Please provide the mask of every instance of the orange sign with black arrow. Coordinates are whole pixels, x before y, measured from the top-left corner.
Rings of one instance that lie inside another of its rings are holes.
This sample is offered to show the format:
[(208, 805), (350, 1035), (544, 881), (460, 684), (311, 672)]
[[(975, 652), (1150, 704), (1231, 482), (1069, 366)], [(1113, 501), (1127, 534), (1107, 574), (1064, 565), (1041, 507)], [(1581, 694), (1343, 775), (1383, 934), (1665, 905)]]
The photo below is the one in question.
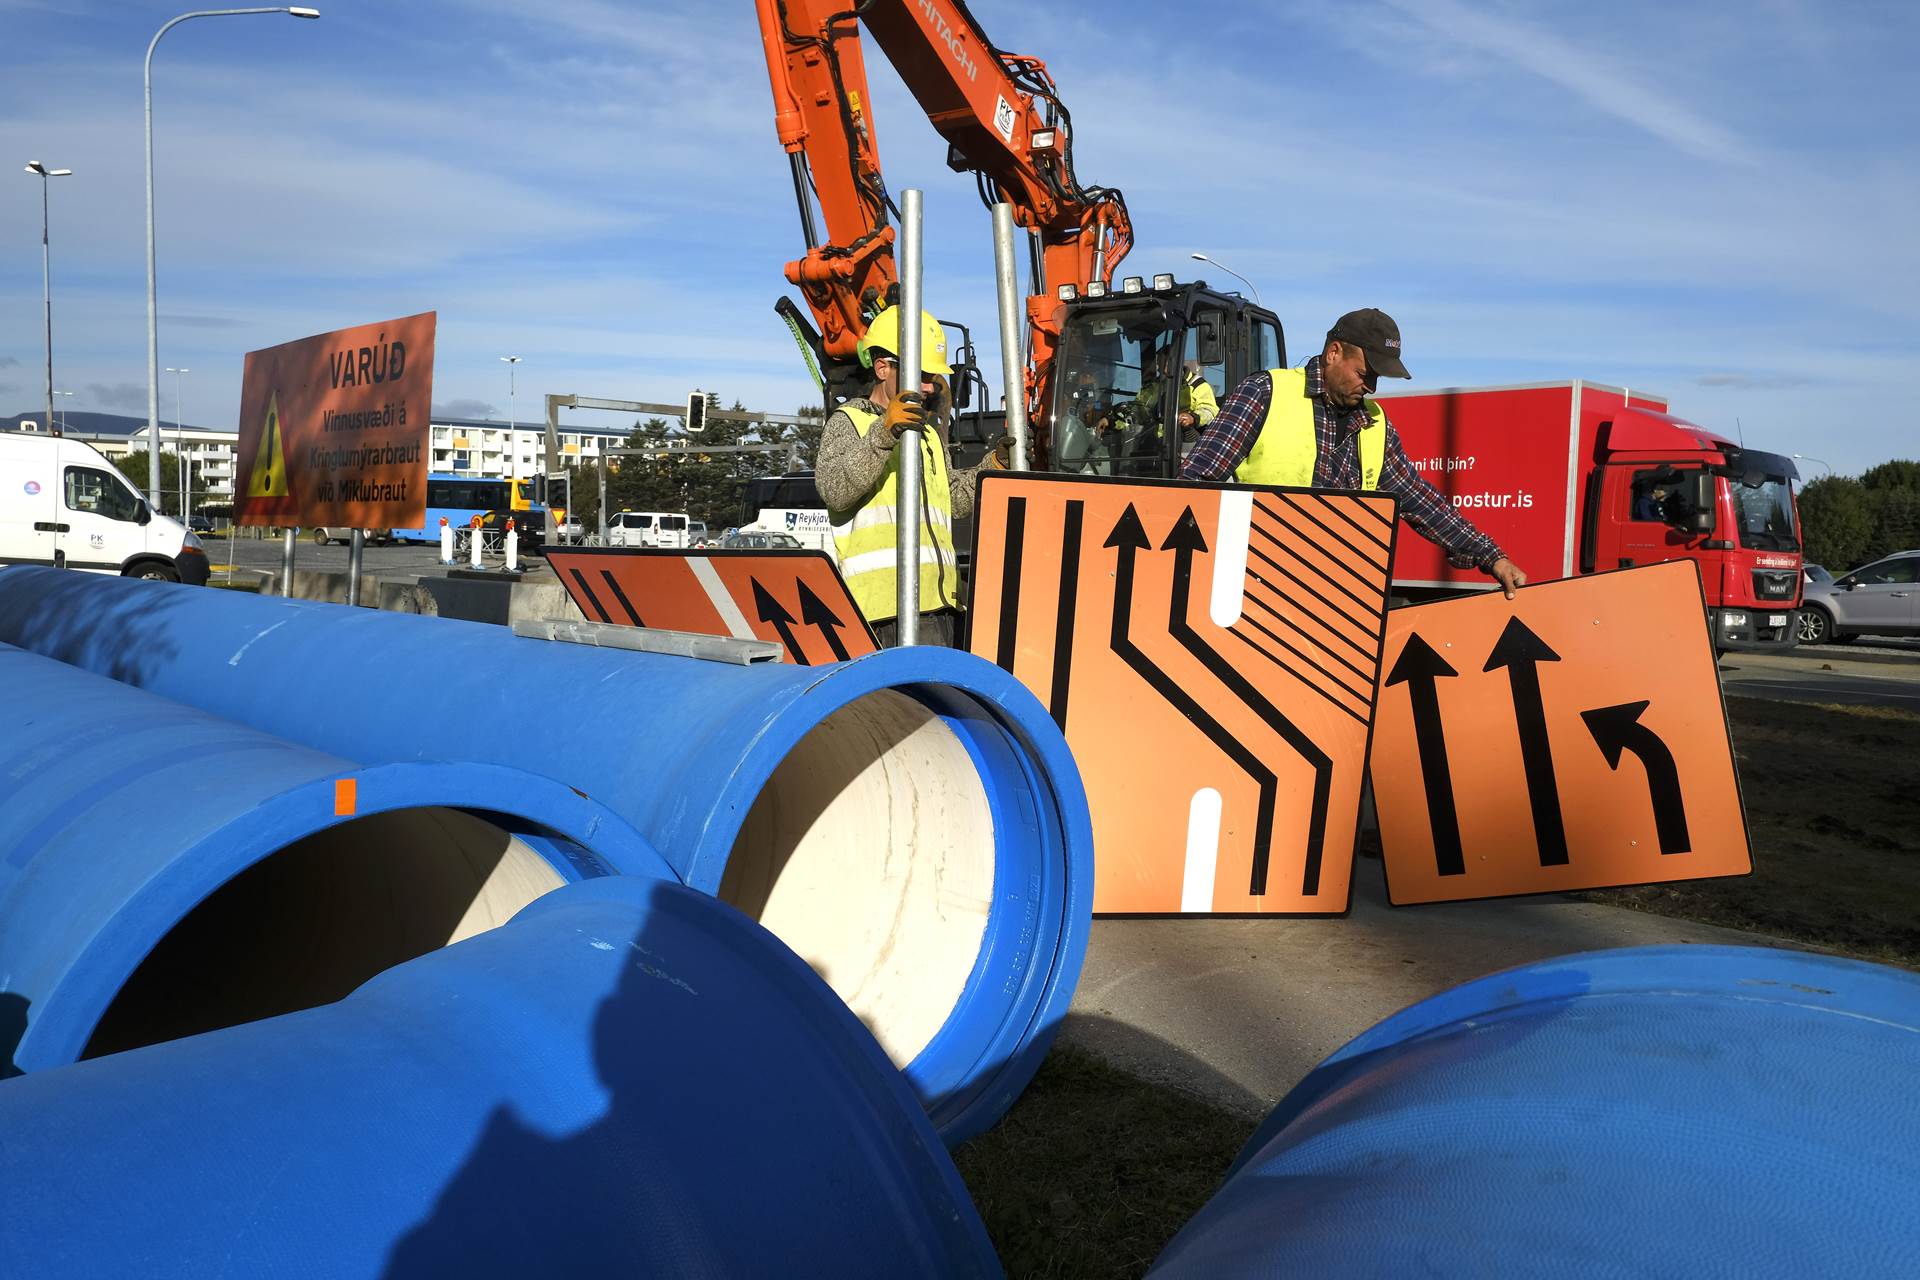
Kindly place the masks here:
[(819, 551), (679, 550), (641, 548), (549, 548), (545, 557), (578, 608), (588, 620), (706, 634), (778, 641), (786, 649), (789, 660), (801, 665), (817, 665), (877, 651), (878, 645), (829, 557)]
[(983, 477), (976, 512), (971, 649), (1014, 674), (1048, 704), (1081, 766), (1096, 829), (1096, 911), (1340, 913), (1346, 906), (1395, 518), (1391, 498), (1250, 487), (991, 473)]
[(1380, 695), (1370, 762), (1390, 897), (1395, 904), (1470, 899), (1745, 874), (1751, 871), (1750, 851), (1697, 568), (1683, 561), (1529, 586), (1511, 603), (1496, 594), (1395, 610), (1387, 620), (1387, 672)]

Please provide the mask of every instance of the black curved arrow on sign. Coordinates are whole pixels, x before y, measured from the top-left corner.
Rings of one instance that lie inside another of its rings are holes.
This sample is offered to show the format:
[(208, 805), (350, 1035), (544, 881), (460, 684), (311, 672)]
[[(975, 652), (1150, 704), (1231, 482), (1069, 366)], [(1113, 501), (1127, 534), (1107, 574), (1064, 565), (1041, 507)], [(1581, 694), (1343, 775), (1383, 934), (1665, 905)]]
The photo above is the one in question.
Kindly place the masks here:
[(1464, 875), (1464, 859), (1443, 726), (1439, 713), (1437, 679), (1456, 677), (1458, 673), (1417, 633), (1411, 633), (1385, 683), (1387, 687), (1406, 682), (1410, 699), (1438, 875)]
[(1632, 751), (1641, 761), (1646, 772), (1660, 850), (1663, 855), (1691, 851), (1682, 790), (1674, 757), (1662, 739), (1638, 720), (1651, 702), (1645, 700), (1585, 711), (1580, 714), (1611, 769), (1618, 770), (1623, 751)]
[(1128, 505), (1103, 545), (1118, 548), (1110, 648), (1166, 700), (1177, 708), (1259, 786), (1259, 800), (1254, 842), (1255, 894), (1265, 892), (1265, 869), (1270, 858), (1271, 829), (1277, 794), (1277, 778), (1252, 752), (1133, 644), (1129, 635), (1136, 552), (1153, 548), (1133, 505)]
[(799, 579), (797, 585), (801, 621), (805, 625), (816, 627), (826, 641), (835, 658), (841, 661), (849, 660), (849, 652), (838, 634), (838, 628), (848, 625), (832, 608), (812, 591), (804, 579)]
[[(1192, 628), (1188, 618), (1191, 569), (1194, 552), (1208, 549), (1191, 507), (1185, 509), (1160, 548), (1177, 552), (1170, 605), (1169, 630), (1177, 641), (1259, 716), (1314, 770), (1315, 777), (1306, 848), (1302, 888), (1303, 897), (1318, 894), (1333, 767), (1329, 757)], [(1252, 868), (1250, 893), (1255, 896), (1265, 895), (1268, 871), (1267, 850), (1257, 849)]]
[(1559, 656), (1516, 617), (1512, 617), (1493, 648), (1483, 671), (1507, 667), (1541, 866), (1568, 864), (1569, 857), (1538, 674), (1537, 663), (1560, 661)]

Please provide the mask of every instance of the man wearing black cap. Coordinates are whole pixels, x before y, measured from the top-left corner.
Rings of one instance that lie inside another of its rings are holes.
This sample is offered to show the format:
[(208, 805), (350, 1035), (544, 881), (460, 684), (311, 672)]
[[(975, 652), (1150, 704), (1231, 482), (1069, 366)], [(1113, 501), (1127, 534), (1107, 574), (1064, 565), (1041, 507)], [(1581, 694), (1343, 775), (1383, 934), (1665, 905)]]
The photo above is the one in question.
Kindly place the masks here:
[(1499, 581), (1509, 599), (1527, 578), (1489, 537), (1461, 516), (1409, 463), (1398, 437), (1379, 405), (1367, 399), (1381, 376), (1410, 378), (1402, 361), (1399, 327), (1383, 311), (1370, 308), (1344, 314), (1329, 332), (1322, 352), (1300, 369), (1271, 369), (1249, 375), (1230, 393), (1184, 465), (1183, 479), (1220, 480), (1230, 476), (1247, 483), (1383, 491), (1397, 497), (1401, 518), (1456, 559), (1472, 563)]

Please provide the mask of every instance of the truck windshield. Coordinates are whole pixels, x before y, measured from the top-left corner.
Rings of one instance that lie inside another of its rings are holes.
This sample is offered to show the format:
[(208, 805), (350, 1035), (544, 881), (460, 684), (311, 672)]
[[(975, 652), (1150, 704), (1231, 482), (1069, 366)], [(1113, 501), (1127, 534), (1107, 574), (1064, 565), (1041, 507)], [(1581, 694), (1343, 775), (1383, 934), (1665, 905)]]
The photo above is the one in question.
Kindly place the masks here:
[(1135, 308), (1103, 308), (1074, 315), (1064, 327), (1056, 376), (1052, 442), (1053, 470), (1100, 475), (1158, 474), (1160, 404), (1156, 395), (1142, 396), (1142, 387), (1153, 382), (1162, 350), (1171, 340), (1161, 308), (1150, 304)]
[(1788, 480), (1781, 475), (1749, 478), (1731, 477), (1730, 484), (1738, 516), (1741, 545), (1749, 549), (1796, 551), (1800, 548)]

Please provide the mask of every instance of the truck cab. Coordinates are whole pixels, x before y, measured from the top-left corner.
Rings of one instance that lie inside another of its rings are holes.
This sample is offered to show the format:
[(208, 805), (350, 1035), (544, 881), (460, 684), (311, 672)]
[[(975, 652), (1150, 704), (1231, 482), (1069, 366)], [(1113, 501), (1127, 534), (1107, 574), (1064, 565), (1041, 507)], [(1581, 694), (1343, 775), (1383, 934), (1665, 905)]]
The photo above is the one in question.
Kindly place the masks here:
[(112, 463), (85, 442), (31, 430), (0, 433), (0, 564), (34, 564), (201, 585), (208, 581), (210, 565), (197, 537), (176, 521), (157, 512)]
[(1792, 485), (1798, 474), (1793, 461), (1780, 455), (1745, 448), (1667, 413), (1639, 407), (1622, 410), (1602, 432), (1594, 470), (1589, 474), (1581, 571), (1594, 572), (1687, 558), (1699, 563), (1714, 645), (1720, 650), (1786, 648), (1796, 643), (1795, 614), (1801, 594), (1801, 543)]

